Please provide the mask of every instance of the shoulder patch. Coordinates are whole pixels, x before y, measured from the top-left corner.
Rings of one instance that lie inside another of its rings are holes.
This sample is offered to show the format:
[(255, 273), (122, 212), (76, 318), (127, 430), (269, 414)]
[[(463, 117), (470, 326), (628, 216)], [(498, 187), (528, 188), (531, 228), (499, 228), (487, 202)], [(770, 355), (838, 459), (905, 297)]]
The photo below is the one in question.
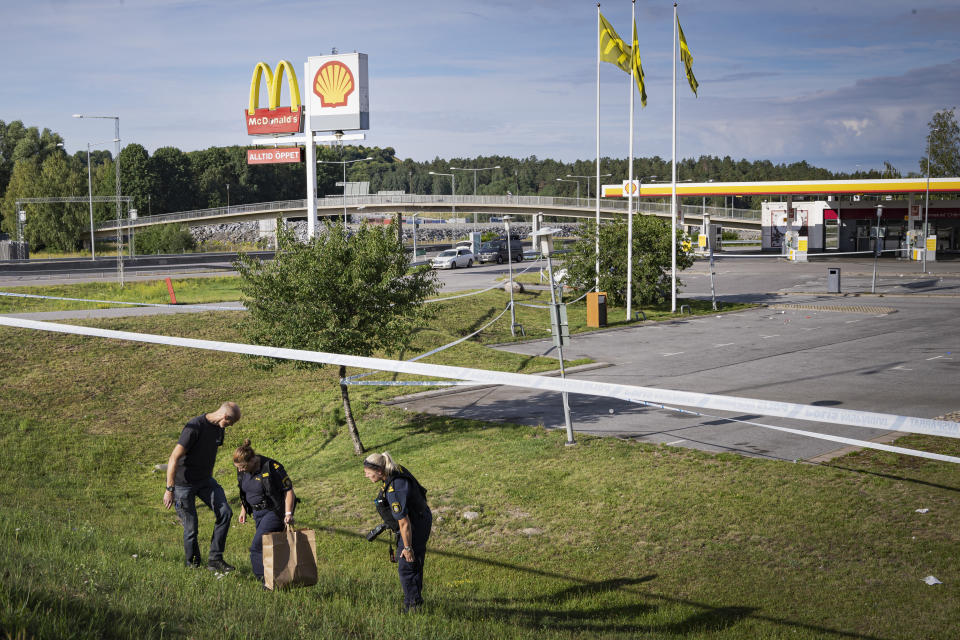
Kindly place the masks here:
[(279, 464), (275, 462), (273, 464), (274, 470), (279, 469)]
[(393, 492), (395, 491), (392, 485), (392, 484), (387, 487), (387, 492)]
[(400, 512), (401, 508), (400, 509), (400, 504), (396, 502), (391, 503), (391, 505), (394, 512)]

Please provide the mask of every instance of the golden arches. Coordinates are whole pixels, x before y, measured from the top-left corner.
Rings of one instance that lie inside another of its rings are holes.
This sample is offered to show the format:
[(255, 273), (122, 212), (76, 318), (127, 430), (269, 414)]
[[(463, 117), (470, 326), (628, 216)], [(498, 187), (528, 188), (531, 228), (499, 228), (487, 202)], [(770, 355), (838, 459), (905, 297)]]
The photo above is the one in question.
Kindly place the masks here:
[(299, 113), (301, 101), (297, 77), (292, 63), (286, 60), (282, 60), (277, 63), (275, 73), (270, 68), (265, 62), (259, 61), (254, 70), (251, 81), (248, 113), (252, 116), (259, 105), (259, 93), (261, 77), (265, 75), (267, 84), (269, 108), (272, 110), (278, 108), (281, 91), (281, 82), (286, 69), (288, 87), (292, 104), (290, 108), (291, 113)]

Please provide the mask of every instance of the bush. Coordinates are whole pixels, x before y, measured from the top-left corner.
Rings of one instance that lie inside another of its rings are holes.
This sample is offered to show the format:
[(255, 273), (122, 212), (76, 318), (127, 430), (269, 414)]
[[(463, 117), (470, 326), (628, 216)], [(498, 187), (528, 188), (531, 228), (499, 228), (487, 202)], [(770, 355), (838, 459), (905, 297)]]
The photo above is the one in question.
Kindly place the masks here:
[(158, 254), (181, 253), (196, 248), (196, 242), (187, 227), (181, 224), (162, 224), (152, 226), (136, 234), (135, 243), (137, 254)]

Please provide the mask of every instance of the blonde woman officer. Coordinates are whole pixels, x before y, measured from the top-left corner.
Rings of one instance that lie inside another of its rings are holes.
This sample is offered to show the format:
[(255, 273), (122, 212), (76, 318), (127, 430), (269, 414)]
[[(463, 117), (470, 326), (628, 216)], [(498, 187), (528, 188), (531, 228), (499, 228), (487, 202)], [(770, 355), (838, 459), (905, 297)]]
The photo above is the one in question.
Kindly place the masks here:
[(363, 462), (365, 476), (372, 482), (382, 484), (377, 499), (389, 506), (389, 516), (381, 514), (384, 519), (392, 517), (399, 529), (397, 544), (398, 573), (404, 595), (403, 608), (404, 613), (414, 612), (422, 605), (423, 575), (425, 552), (432, 525), (432, 514), (426, 501), (426, 491), (411, 473), (395, 462), (388, 453), (371, 454)]

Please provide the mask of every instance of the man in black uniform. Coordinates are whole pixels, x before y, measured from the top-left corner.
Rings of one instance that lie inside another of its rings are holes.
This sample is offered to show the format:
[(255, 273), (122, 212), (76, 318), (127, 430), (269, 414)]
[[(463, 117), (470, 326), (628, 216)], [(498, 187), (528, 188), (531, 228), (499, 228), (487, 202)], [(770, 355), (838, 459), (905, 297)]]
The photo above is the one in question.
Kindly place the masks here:
[(187, 566), (193, 569), (202, 565), (197, 538), (198, 532), (198, 521), (195, 501), (198, 496), (214, 513), (216, 518), (206, 568), (227, 573), (235, 568), (223, 560), (223, 553), (232, 515), (232, 511), (226, 499), (224, 491), (212, 476), (217, 450), (223, 443), (225, 428), (240, 420), (240, 409), (235, 402), (225, 402), (214, 412), (205, 414), (192, 419), (185, 425), (168, 461), (163, 505), (168, 508), (176, 504), (176, 510), (184, 529), (183, 540)]
[(387, 452), (381, 454), (372, 454), (364, 460), (364, 471), (367, 478), (373, 482), (383, 482), (377, 501), (384, 500), (389, 505), (390, 513), (398, 526), (397, 556), (398, 572), (404, 596), (403, 609), (405, 613), (416, 611), (422, 604), (423, 576), (425, 553), (432, 526), (432, 514), (426, 501), (426, 491), (409, 471), (394, 462)]

